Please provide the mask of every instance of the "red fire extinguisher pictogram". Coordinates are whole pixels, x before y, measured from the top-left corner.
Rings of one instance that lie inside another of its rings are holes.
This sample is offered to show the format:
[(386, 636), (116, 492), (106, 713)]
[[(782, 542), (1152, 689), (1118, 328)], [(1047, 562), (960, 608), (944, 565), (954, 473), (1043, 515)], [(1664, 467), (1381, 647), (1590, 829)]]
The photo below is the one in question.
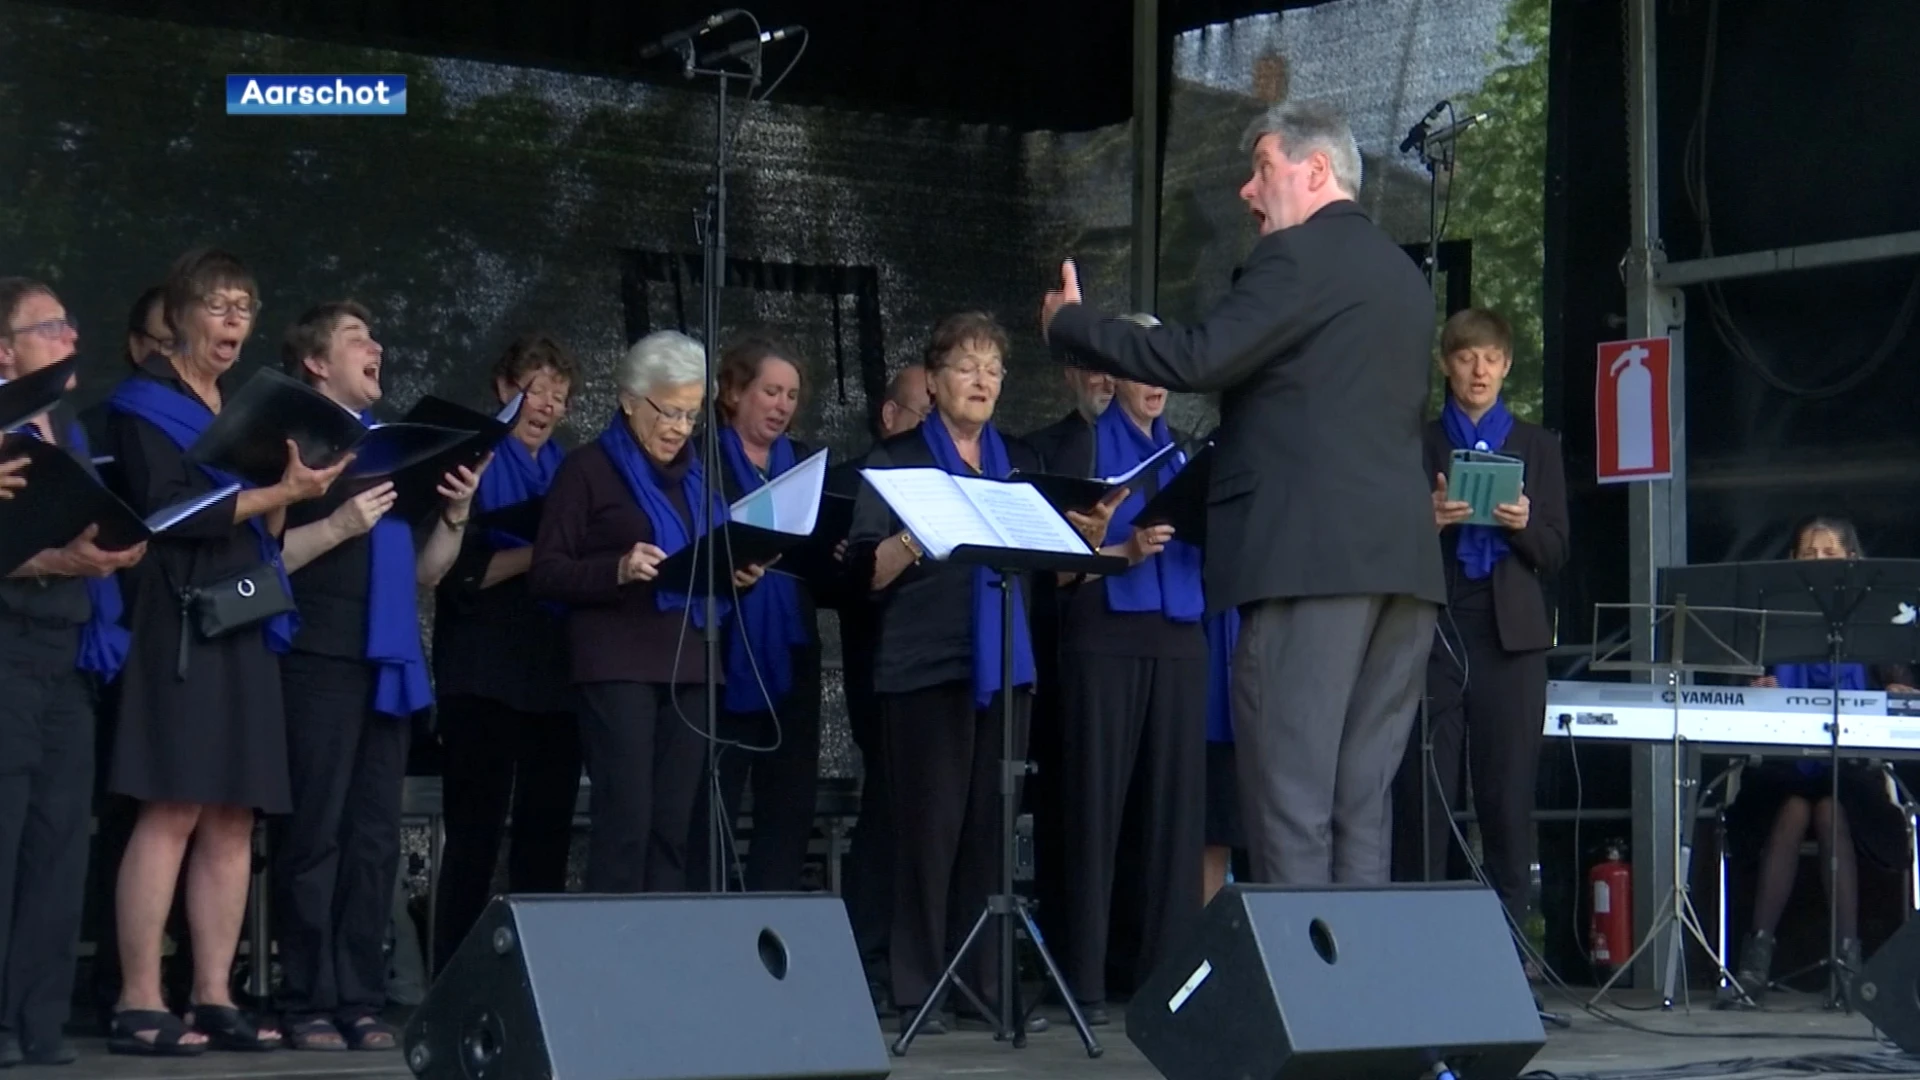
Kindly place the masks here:
[(1631, 867), (1624, 859), (1622, 845), (1616, 841), (1607, 847), (1605, 860), (1592, 868), (1589, 877), (1592, 905), (1590, 924), (1590, 960), (1596, 968), (1609, 969), (1625, 962), (1632, 950)]

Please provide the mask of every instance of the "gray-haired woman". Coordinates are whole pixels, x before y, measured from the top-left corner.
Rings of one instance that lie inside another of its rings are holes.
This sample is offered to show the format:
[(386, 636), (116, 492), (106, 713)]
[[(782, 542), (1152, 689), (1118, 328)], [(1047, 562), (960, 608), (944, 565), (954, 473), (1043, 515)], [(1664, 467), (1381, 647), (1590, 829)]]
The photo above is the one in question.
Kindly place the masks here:
[[(702, 464), (693, 445), (705, 396), (706, 367), (703, 347), (684, 335), (664, 330), (641, 339), (627, 354), (618, 369), (619, 407), (599, 438), (568, 455), (547, 496), (529, 575), (534, 596), (567, 605), (573, 681), (580, 689), (580, 731), (593, 793), (586, 887), (593, 892), (673, 892), (686, 890), (685, 851), (703, 758), (704, 603), (689, 601), (687, 584), (657, 580), (661, 562), (727, 516), (717, 483), (704, 492)], [(735, 574), (735, 587), (749, 588), (763, 573), (757, 566)]]

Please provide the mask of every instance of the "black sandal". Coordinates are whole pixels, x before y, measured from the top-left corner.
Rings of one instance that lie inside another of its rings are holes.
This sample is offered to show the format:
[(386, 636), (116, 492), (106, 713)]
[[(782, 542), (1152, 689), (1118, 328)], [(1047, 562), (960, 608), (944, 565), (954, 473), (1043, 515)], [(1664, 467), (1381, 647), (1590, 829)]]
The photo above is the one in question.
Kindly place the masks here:
[(208, 1037), (208, 1045), (219, 1050), (229, 1052), (268, 1052), (280, 1049), (284, 1043), (284, 1034), (262, 1037), (260, 1028), (272, 1026), (253, 1023), (236, 1007), (194, 1004), (189, 1007), (187, 1023), (192, 1029)]
[(297, 1021), (290, 1024), (286, 1033), (289, 1045), (297, 1051), (341, 1052), (347, 1050), (347, 1042), (331, 1020), (321, 1017)]
[[(182, 1041), (189, 1033), (189, 1028), (177, 1017), (165, 1011), (128, 1009), (114, 1012), (108, 1047), (109, 1053), (140, 1056), (181, 1057), (198, 1056), (206, 1051), (207, 1043), (186, 1043)], [(154, 1032), (152, 1040), (141, 1038), (140, 1032)]]
[(398, 1048), (398, 1031), (373, 1016), (362, 1016), (340, 1027), (342, 1034), (351, 1049), (359, 1051), (390, 1051)]

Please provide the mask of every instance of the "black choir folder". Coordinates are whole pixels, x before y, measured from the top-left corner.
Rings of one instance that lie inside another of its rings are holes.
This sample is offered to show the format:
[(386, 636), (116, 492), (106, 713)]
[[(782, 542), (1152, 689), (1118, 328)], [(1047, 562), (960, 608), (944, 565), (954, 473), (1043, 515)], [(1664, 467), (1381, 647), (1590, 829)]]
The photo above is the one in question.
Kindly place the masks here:
[(0, 431), (10, 431), (29, 420), (46, 412), (63, 398), (76, 371), (78, 354), (17, 379), (0, 381)]
[(233, 484), (158, 511), (144, 519), (103, 485), (63, 449), (27, 436), (9, 435), (0, 447), (0, 455), (29, 457), (28, 484), (9, 500), (0, 500), (0, 574), (10, 574), (42, 550), (64, 547), (91, 526), (98, 525), (95, 545), (107, 551), (123, 551), (226, 503), (239, 488)]
[[(828, 451), (823, 449), (729, 506), (728, 520), (711, 534), (717, 561), (712, 579), (716, 596), (731, 596), (734, 569), (763, 565), (810, 540), (820, 524)], [(697, 540), (674, 552), (659, 565), (655, 584), (691, 596), (706, 596), (707, 564), (703, 556), (710, 544)]]
[(343, 475), (349, 479), (388, 477), (454, 447), (472, 436), (471, 432), (415, 423), (363, 425), (357, 416), (298, 379), (270, 369), (259, 369), (226, 403), (219, 415), (188, 451), (190, 460), (226, 471), (254, 485), (269, 486), (279, 481), (287, 462), (286, 442), (291, 439), (299, 449), (301, 460), (311, 468), (326, 468), (351, 451), (356, 458)]
[(1132, 526), (1143, 529), (1158, 525), (1172, 525), (1176, 539), (1198, 547), (1205, 546), (1208, 495), (1214, 456), (1214, 444), (1209, 442), (1169, 482), (1150, 498), (1132, 520)]
[[(1125, 473), (1105, 478), (1084, 478), (1061, 474), (1013, 472), (1010, 479), (1031, 484), (1057, 511), (1086, 513), (1092, 510), (1114, 490), (1124, 487), (1140, 493), (1142, 484), (1156, 486), (1159, 467), (1164, 464), (1167, 457), (1177, 451), (1177, 444), (1168, 444)], [(1155, 493), (1148, 490), (1148, 497)]]
[(477, 514), (474, 519), (474, 524), (483, 529), (496, 530), (525, 541), (530, 544), (535, 540), (544, 508), (544, 496), (536, 496), (527, 500)]
[[(445, 476), (460, 467), (476, 468), (513, 428), (524, 400), (524, 394), (519, 394), (492, 414), (471, 409), (429, 394), (405, 414), (401, 423), (463, 433), (461, 439), (444, 449), (382, 478), (394, 482), (398, 498), (391, 513), (416, 524), (430, 518), (443, 504), (437, 489)], [(537, 510), (533, 525), (537, 530)]]

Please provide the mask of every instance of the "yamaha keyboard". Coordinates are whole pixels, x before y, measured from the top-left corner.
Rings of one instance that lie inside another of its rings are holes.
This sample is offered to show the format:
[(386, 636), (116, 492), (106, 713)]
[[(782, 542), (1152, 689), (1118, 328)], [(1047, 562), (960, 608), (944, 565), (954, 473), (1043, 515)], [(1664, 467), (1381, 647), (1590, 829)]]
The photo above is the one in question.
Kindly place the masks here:
[[(1835, 702), (1831, 691), (1724, 686), (1681, 686), (1676, 710), (1673, 689), (1655, 684), (1549, 681), (1544, 733), (1550, 737), (1638, 742), (1671, 742), (1676, 736), (1707, 751), (1800, 754), (1827, 751)], [(1840, 694), (1840, 749), (1852, 756), (1920, 756), (1920, 695), (1847, 690)]]

